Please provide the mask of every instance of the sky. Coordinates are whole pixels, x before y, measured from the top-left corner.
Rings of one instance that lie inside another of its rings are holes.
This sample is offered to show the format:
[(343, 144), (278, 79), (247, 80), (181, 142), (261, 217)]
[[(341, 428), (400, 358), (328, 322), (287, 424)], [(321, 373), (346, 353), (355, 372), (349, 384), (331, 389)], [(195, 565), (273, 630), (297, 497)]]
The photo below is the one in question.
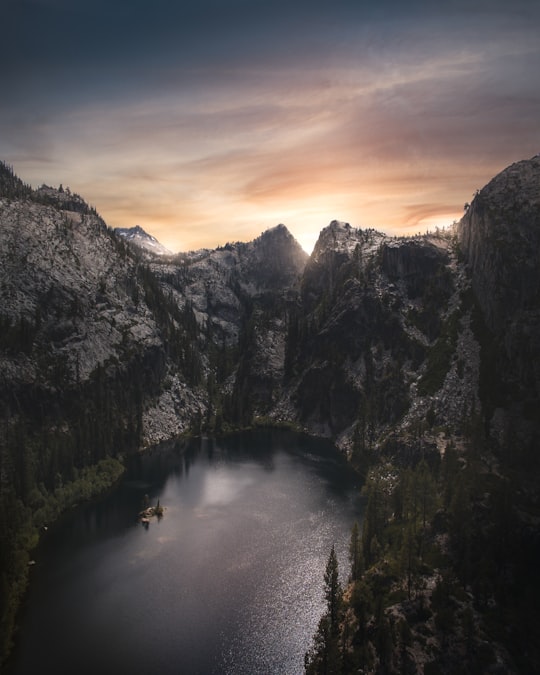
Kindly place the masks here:
[(97, 209), (110, 227), (141, 226), (174, 252), (251, 240), (265, 230), (283, 222), (309, 253), (321, 229), (335, 219), (397, 235), (421, 232), (458, 221), (472, 195), (508, 164), (540, 153), (540, 2), (536, 0), (271, 0), (0, 0), (0, 158), (30, 185), (67, 185)]

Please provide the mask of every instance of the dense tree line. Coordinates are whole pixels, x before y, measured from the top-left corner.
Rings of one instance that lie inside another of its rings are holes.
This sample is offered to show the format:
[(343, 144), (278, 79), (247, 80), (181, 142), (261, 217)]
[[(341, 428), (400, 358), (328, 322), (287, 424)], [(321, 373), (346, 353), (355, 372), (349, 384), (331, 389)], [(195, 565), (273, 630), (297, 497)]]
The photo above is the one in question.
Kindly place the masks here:
[[(0, 558), (0, 633), (4, 640), (0, 647), (2, 654), (8, 649), (16, 609), (26, 584), (29, 551), (36, 545), (41, 529), (56, 518), (63, 509), (86, 498), (118, 477), (123, 467), (115, 458), (134, 451), (141, 443), (143, 402), (146, 395), (159, 392), (159, 373), (163, 371), (163, 359), (157, 352), (137, 357), (122, 366), (111, 364), (98, 366), (88, 381), (78, 384), (58, 376), (58, 388), (54, 390), (38, 386), (1, 391), (0, 399), (2, 424), (0, 431), (0, 540), (2, 551)], [(96, 466), (104, 469), (96, 474)]]
[[(174, 299), (164, 291), (155, 276), (119, 241), (117, 251), (136, 273), (120, 277), (119, 284), (136, 305), (143, 302), (153, 315), (162, 342), (142, 349), (126, 335), (118, 347), (120, 354), (98, 364), (88, 378), (80, 379), (78, 366), (65, 351), (52, 348), (52, 344), (63, 339), (62, 326), (85, 318), (78, 297), (54, 285), (40, 296), (33, 316), (0, 315), (0, 350), (11, 360), (28, 359), (35, 365), (35, 375), (31, 381), (8, 385), (0, 383), (0, 546), (0, 659), (8, 651), (14, 624), (15, 613), (27, 583), (29, 553), (36, 544), (43, 527), (54, 520), (64, 509), (90, 496), (116, 479), (122, 469), (122, 457), (140, 448), (142, 437), (142, 417), (145, 406), (162, 392), (172, 365), (192, 387), (203, 385), (203, 374), (200, 353), (200, 331), (191, 305), (178, 306)], [(107, 281), (103, 279), (98, 285), (95, 303), (108, 302)], [(19, 192), (16, 182), (11, 194), (18, 198)], [(100, 233), (108, 232), (99, 220)]]
[(12, 200), (22, 200), (27, 199), (47, 206), (51, 206), (84, 214), (88, 214), (97, 215), (95, 208), (90, 206), (83, 200), (81, 196), (60, 185), (57, 190), (44, 185), (40, 189), (35, 190), (29, 185), (23, 182), (14, 172), (12, 167), (3, 161), (0, 161), (0, 197)]
[[(134, 289), (141, 286), (141, 296), (153, 314), (161, 334), (163, 345), (136, 351), (126, 342), (122, 361), (114, 358), (99, 364), (86, 380), (80, 381), (77, 373), (60, 352), (42, 351), (37, 343), (42, 320), (0, 316), (0, 342), (2, 350), (13, 357), (24, 354), (35, 358), (40, 376), (33, 384), (0, 388), (1, 425), (0, 432), (0, 538), (2, 550), (10, 553), (0, 556), (0, 613), (3, 633), (9, 640), (16, 606), (24, 588), (27, 572), (28, 551), (35, 545), (40, 527), (56, 517), (64, 506), (88, 495), (91, 481), (96, 489), (104, 482), (89, 473), (81, 484), (82, 472), (140, 448), (142, 438), (142, 416), (145, 403), (161, 393), (171, 361), (189, 384), (196, 386), (202, 382), (202, 370), (198, 344), (199, 330), (192, 307), (188, 303), (180, 309), (171, 297), (166, 295), (148, 268), (140, 265)], [(50, 311), (54, 304), (52, 297), (43, 299), (43, 312)], [(66, 308), (63, 298), (59, 305), (65, 314)]]
[[(534, 638), (540, 633), (538, 585), (535, 578), (540, 547), (533, 517), (528, 524), (519, 512), (536, 515), (534, 472), (524, 477), (524, 467), (538, 469), (537, 442), (505, 444), (498, 450), (487, 446), (493, 411), (508, 406), (520, 381), (503, 382), (500, 365), (510, 369), (509, 357), (486, 324), (472, 290), (463, 292), (459, 309), (448, 314), (441, 310), (455, 288), (444, 258), (401, 277), (390, 249), (365, 258), (359, 243), (352, 254), (327, 250), (308, 265), (299, 292), (248, 294), (233, 272), (226, 281), (239, 302), (240, 332), (238, 344), (230, 344), (210, 315), (219, 302), (208, 292), (209, 320), (200, 327), (192, 304), (184, 299), (184, 287), (193, 280), (190, 261), (160, 276), (98, 219), (89, 219), (95, 233), (109, 232), (119, 257), (131, 270), (115, 281), (135, 307), (152, 314), (161, 345), (140, 350), (125, 330), (119, 356), (100, 364), (84, 383), (60, 351), (35, 348), (49, 311), (46, 340), (62, 341), (63, 317), (74, 321), (85, 313), (79, 297), (58, 285), (44, 291), (33, 316), (0, 315), (0, 349), (10, 357), (35, 356), (41, 381), (9, 388), (0, 385), (0, 547), (9, 553), (0, 556), (0, 635), (8, 640), (16, 602), (24, 591), (29, 550), (36, 544), (39, 528), (66, 507), (115, 477), (121, 468), (115, 459), (140, 445), (144, 405), (160, 396), (172, 373), (203, 393), (207, 413), (192, 421), (195, 429), (219, 432), (251, 425), (274, 403), (275, 388), (288, 387), (300, 423), (325, 425), (334, 436), (352, 428), (352, 461), (363, 477), (366, 509), (362, 527), (354, 526), (350, 544), (350, 579), (341, 586), (335, 549), (331, 550), (324, 578), (326, 609), (305, 662), (307, 673), (414, 672), (413, 647), (424, 648), (428, 634), (435, 644), (424, 673), (482, 672), (495, 662), (494, 644), (505, 643), (522, 672), (534, 672), (540, 664)], [(462, 448), (447, 442), (444, 457), (429, 452), (422, 432), (433, 429), (437, 416), (433, 406), (416, 425), (404, 449), (389, 431), (409, 408), (409, 387), (403, 371), (420, 372), (416, 390), (423, 396), (436, 396), (455, 358), (462, 318), (467, 314), (481, 350), (479, 394), (483, 410), (464, 414)], [(21, 182), (7, 165), (0, 162), (0, 196), (6, 199), (27, 199), (86, 214), (94, 211), (64, 188), (35, 190)], [(262, 336), (280, 321), (287, 322), (283, 376), (260, 367)], [(518, 413), (534, 422), (539, 401), (531, 393), (509, 424), (506, 434), (519, 436)], [(98, 282), (95, 303), (107, 303), (107, 278)], [(426, 339), (419, 342), (403, 329), (403, 323), (422, 332)], [(373, 244), (373, 232), (356, 233), (361, 242)], [(68, 242), (68, 217), (55, 224), (63, 233)], [(254, 278), (269, 284), (268, 268)], [(448, 643), (459, 644), (459, 664)], [(385, 461), (390, 456), (399, 457), (399, 465)], [(233, 245), (244, 254), (247, 245)], [(349, 366), (357, 368), (354, 383)], [(384, 264), (389, 278), (380, 277)], [(274, 272), (283, 272), (277, 259)]]
[[(497, 645), (502, 644), (510, 655), (505, 662), (507, 667), (523, 673), (535, 671), (540, 657), (535, 638), (540, 629), (539, 596), (536, 572), (540, 551), (540, 541), (519, 521), (516, 491), (511, 478), (484, 471), (478, 451), (471, 447), (463, 455), (450, 444), (441, 462), (420, 461), (415, 467), (378, 466), (370, 470), (363, 490), (366, 506), (362, 529), (354, 525), (350, 543), (350, 576), (339, 605), (336, 631), (330, 631), (330, 604), (320, 622), (311, 649), (306, 655), (306, 671), (309, 675), (360, 672), (385, 674), (418, 672), (414, 651), (425, 651), (426, 636), (431, 636), (431, 656), (423, 667), (426, 674), (484, 673), (500, 659)], [(329, 597), (329, 568), (337, 567), (332, 550), (324, 580), (325, 595)]]
[(262, 372), (256, 360), (260, 352), (260, 344), (265, 333), (290, 312), (295, 300), (270, 293), (261, 294), (255, 298), (250, 298), (242, 294), (244, 308), (237, 352), (238, 356), (233, 388), (231, 394), (224, 402), (224, 410), (231, 425), (238, 427), (245, 427), (252, 424), (256, 416), (271, 408), (275, 393), (274, 389), (282, 385), (283, 373), (273, 373), (268, 370)]
[(0, 197), (1, 197), (13, 200), (30, 198), (33, 192), (31, 186), (25, 183), (15, 175), (12, 167), (3, 161), (0, 161)]
[(187, 300), (181, 308), (170, 291), (166, 292), (161, 286), (159, 281), (148, 266), (140, 264), (137, 269), (137, 276), (142, 286), (145, 303), (152, 312), (155, 320), (160, 329), (166, 354), (177, 367), (188, 383), (192, 386), (199, 386), (203, 380), (203, 375), (199, 341), (200, 331), (191, 303)]

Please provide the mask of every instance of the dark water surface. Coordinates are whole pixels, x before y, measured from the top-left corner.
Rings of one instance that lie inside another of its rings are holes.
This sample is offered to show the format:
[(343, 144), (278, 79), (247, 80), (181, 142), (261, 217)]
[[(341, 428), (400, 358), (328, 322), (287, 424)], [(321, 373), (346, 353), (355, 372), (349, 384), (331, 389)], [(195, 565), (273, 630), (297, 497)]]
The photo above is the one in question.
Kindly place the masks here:
[[(228, 674), (232, 675), (279, 674), (292, 675), (303, 672), (303, 659), (323, 609), (323, 573), (332, 543), (336, 546), (342, 579), (348, 574), (347, 549), (352, 523), (361, 517), (358, 478), (329, 444), (286, 432), (251, 432), (225, 439), (196, 441), (190, 445), (156, 449), (134, 460), (122, 484), (104, 500), (73, 511), (51, 532), (38, 553), (15, 660), (15, 675), (45, 673), (157, 675)], [(136, 520), (145, 493), (167, 509), (161, 521), (152, 520), (147, 529)]]

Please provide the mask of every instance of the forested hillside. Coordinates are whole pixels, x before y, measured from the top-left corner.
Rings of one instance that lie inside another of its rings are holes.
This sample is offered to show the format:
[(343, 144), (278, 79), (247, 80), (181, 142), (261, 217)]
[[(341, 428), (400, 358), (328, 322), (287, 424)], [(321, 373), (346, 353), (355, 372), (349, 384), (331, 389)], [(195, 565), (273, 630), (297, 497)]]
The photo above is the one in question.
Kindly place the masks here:
[(332, 552), (324, 581), (328, 607), (305, 663), (309, 673), (366, 672), (532, 672), (540, 667), (534, 636), (540, 633), (538, 586), (533, 579), (538, 561), (540, 375), (540, 158), (533, 158), (509, 167), (477, 194), (460, 222), (447, 230), (401, 239), (335, 221), (322, 231), (310, 259), (282, 224), (250, 242), (173, 255), (140, 248), (108, 228), (93, 208), (65, 187), (30, 189), (5, 165), (0, 165), (0, 395), (2, 430), (0, 437), (0, 606), (4, 655), (9, 649), (18, 605), (27, 583), (30, 554), (42, 531), (62, 510), (112, 483), (121, 473), (124, 456), (180, 434), (220, 433), (256, 425), (286, 425), (332, 439), (364, 477), (365, 523), (352, 533), (350, 561), (338, 560)]
[[(186, 391), (203, 379), (197, 340), (199, 330), (189, 307), (179, 308), (172, 303), (142, 260), (107, 228), (95, 211), (67, 189), (41, 188), (35, 192), (26, 186), (3, 164), (0, 168), (0, 373), (0, 406), (2, 421), (0, 448), (0, 537), (2, 552), (0, 563), (2, 626), (3, 651), (9, 646), (16, 609), (25, 587), (30, 551), (38, 541), (39, 533), (65, 509), (115, 480), (122, 473), (122, 457), (145, 444), (143, 414), (165, 388), (168, 378), (180, 378)], [(193, 411), (189, 406), (195, 395), (185, 395), (187, 411), (177, 416), (180, 429), (192, 423)]]
[[(349, 561), (338, 561), (352, 572), (339, 587), (328, 582), (336, 562), (331, 554), (324, 582), (328, 606), (306, 659), (306, 673), (485, 673), (529, 673), (539, 671), (540, 595), (536, 572), (540, 558), (539, 504), (539, 435), (540, 413), (539, 363), (540, 269), (537, 262), (540, 245), (540, 161), (539, 157), (510, 166), (478, 193), (456, 229), (445, 270), (432, 268), (427, 279), (416, 285), (418, 272), (402, 244), (381, 259), (394, 267), (387, 277), (407, 286), (409, 298), (423, 296), (421, 304), (409, 308), (400, 324), (405, 327), (408, 319), (415, 325), (420, 359), (413, 368), (396, 368), (394, 378), (384, 381), (383, 399), (404, 381), (397, 374), (411, 372), (413, 380), (402, 388), (406, 411), (385, 434), (383, 425), (391, 419), (393, 407), (377, 415), (376, 377), (370, 379), (370, 395), (365, 398), (355, 430), (352, 459), (366, 474), (365, 487), (366, 511), (363, 527), (352, 532)], [(403, 342), (387, 350), (386, 364), (407, 348)], [(384, 431), (374, 442), (366, 430), (378, 427)]]

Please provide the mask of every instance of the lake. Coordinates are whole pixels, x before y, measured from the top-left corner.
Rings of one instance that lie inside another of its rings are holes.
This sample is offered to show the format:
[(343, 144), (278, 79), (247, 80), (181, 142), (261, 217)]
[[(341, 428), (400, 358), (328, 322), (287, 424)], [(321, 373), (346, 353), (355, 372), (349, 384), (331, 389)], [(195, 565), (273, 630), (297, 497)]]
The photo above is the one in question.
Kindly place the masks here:
[[(223, 439), (202, 439), (158, 447), (132, 459), (125, 477), (115, 490), (101, 500), (73, 510), (49, 531), (37, 553), (13, 665), (14, 675), (50, 673), (157, 675), (263, 675), (303, 673), (303, 659), (324, 608), (323, 575), (332, 544), (336, 548), (342, 582), (348, 575), (348, 546), (352, 524), (362, 515), (359, 478), (330, 443), (283, 431), (247, 432)], [(165, 507), (164, 517), (145, 526), (137, 521), (145, 497)]]

